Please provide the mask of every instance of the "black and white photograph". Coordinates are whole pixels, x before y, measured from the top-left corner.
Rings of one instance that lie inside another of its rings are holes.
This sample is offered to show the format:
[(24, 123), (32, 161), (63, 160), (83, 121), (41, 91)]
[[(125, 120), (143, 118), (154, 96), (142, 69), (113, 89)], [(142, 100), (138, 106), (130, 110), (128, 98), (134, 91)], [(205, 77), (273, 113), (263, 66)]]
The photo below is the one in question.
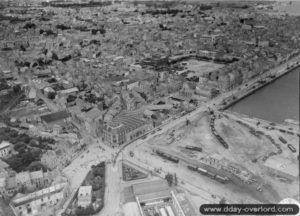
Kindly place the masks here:
[(251, 215), (300, 216), (299, 147), (300, 130), (299, 125), (300, 23), (300, 0), (0, 0), (0, 216), (158, 216)]

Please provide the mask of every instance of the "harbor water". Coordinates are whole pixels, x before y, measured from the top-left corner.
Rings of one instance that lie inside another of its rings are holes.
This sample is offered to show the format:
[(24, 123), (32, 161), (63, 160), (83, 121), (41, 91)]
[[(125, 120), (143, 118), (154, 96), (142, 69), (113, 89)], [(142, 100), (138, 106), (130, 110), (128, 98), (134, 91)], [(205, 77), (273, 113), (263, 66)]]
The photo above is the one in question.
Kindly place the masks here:
[(298, 16), (300, 15), (300, 1), (297, 1), (293, 0), (295, 1), (286, 1), (280, 2), (278, 7), (277, 8), (279, 12), (289, 13), (287, 14), (291, 15)]
[(300, 66), (280, 78), (262, 88), (228, 108), (228, 110), (239, 113), (269, 121), (279, 123), (283, 123), (285, 119), (291, 119), (299, 121), (299, 80)]

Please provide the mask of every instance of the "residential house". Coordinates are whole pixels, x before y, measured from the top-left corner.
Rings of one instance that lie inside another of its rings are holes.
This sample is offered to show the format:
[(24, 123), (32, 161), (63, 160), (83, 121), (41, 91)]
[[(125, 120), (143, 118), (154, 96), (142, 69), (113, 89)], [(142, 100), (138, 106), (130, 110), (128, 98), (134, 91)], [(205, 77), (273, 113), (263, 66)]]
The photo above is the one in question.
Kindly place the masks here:
[(92, 202), (92, 186), (81, 186), (78, 191), (78, 197), (77, 195), (78, 201), (78, 206), (85, 208), (91, 204)]
[(5, 194), (6, 188), (6, 177), (4, 176), (2, 177), (0, 177), (0, 195)]
[(17, 173), (16, 176), (16, 181), (19, 189), (23, 188), (22, 187), (27, 190), (33, 190), (40, 189), (50, 184), (51, 180), (51, 176), (49, 172), (44, 173), (42, 170), (37, 171), (29, 172), (29, 171)]
[(31, 182), (35, 187), (36, 188), (42, 188), (47, 184), (49, 183), (49, 179), (45, 178), (44, 179), (44, 174), (42, 170), (38, 170), (40, 171), (35, 171), (30, 173)]
[(196, 85), (195, 85), (190, 82), (185, 82), (187, 83), (184, 83), (180, 92), (180, 95), (187, 98), (191, 98), (194, 94), (195, 93), (195, 89)]
[(6, 188), (5, 195), (10, 196), (11, 196), (18, 191), (18, 186), (16, 181), (16, 177), (14, 176), (9, 176), (6, 180)]
[(6, 141), (2, 141), (0, 145), (0, 158), (7, 158), (11, 153), (11, 149), (12, 151), (11, 145), (10, 143)]
[(50, 208), (54, 210), (60, 208), (70, 194), (70, 191), (68, 183), (61, 183), (52, 186), (32, 193), (26, 194), (17, 194), (11, 201), (10, 205), (17, 216), (36, 216), (40, 215), (47, 216)]
[(126, 84), (127, 85), (127, 89), (130, 90), (135, 89), (133, 88), (138, 88), (139, 86), (139, 81), (131, 81)]
[(26, 190), (26, 188), (30, 188), (31, 190), (32, 186), (30, 175), (30, 173), (28, 172), (21, 172), (16, 174), (16, 180), (18, 188), (20, 188), (24, 187)]
[(74, 88), (71, 88), (59, 91), (58, 94), (63, 95), (76, 95), (79, 90), (77, 87), (72, 87)]

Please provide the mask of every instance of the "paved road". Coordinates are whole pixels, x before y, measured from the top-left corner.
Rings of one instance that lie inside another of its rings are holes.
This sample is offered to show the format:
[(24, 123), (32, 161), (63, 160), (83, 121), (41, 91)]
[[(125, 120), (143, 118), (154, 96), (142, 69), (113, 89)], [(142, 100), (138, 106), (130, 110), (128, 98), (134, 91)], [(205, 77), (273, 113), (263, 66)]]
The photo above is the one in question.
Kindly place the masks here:
[[(300, 60), (300, 56), (297, 56), (286, 63), (282, 64), (266, 73), (262, 76), (260, 76), (250, 80), (250, 81), (227, 92), (223, 93), (215, 98), (201, 105), (196, 109), (190, 113), (186, 115), (180, 117), (175, 120), (169, 122), (159, 127), (163, 129), (158, 133), (163, 133), (171, 128), (176, 126), (180, 124), (184, 124), (188, 118), (190, 120), (195, 120), (197, 116), (203, 112), (208, 110), (208, 108), (215, 109), (219, 109), (221, 104), (223, 103), (224, 99), (231, 97), (234, 95), (238, 98), (242, 96), (244, 94), (252, 88), (248, 88), (252, 86), (256, 83), (256, 82), (270, 75), (281, 75), (281, 74), (286, 72), (287, 65), (291, 65), (296, 62)], [(118, 157), (119, 157), (121, 152), (125, 150), (128, 146), (133, 145), (144, 143), (144, 140), (139, 139), (137, 140), (132, 142), (127, 145), (122, 147), (117, 154), (115, 160), (117, 161)], [(149, 133), (148, 136), (147, 140), (153, 137), (156, 134), (153, 134)], [(245, 90), (247, 91), (242, 91)]]
[[(126, 146), (120, 149), (114, 158), (116, 162), (114, 165), (110, 164), (107, 166), (107, 170), (105, 200), (105, 205), (102, 211), (97, 215), (102, 216), (114, 216), (119, 211), (121, 206), (120, 201), (120, 195), (121, 191), (120, 185), (121, 179), (121, 172), (118, 168), (121, 161), (121, 157), (120, 156), (122, 152), (135, 146), (143, 144), (146, 141), (159, 133), (159, 134), (163, 133), (172, 128), (181, 124), (185, 124), (186, 119), (192, 120), (196, 119), (198, 115), (205, 111), (207, 111), (209, 107), (213, 109), (218, 109), (218, 105), (222, 103), (224, 99), (233, 95), (237, 95), (238, 97), (241, 91), (241, 87), (244, 88), (248, 88), (244, 85), (236, 88), (219, 96), (208, 102), (200, 106), (195, 110), (188, 114), (171, 121), (160, 127), (162, 130), (153, 134), (148, 134), (148, 136), (145, 140), (139, 139), (134, 141), (130, 143)], [(96, 164), (102, 161), (109, 160), (111, 156), (117, 152), (116, 150), (112, 149), (108, 150), (104, 153), (99, 152), (98, 147), (94, 142), (89, 148), (89, 153), (85, 152), (83, 158), (79, 158), (73, 161), (64, 171), (71, 181), (71, 185), (74, 190), (78, 188), (88, 171), (91, 164)], [(268, 75), (271, 73), (282, 73), (286, 67), (286, 64), (284, 64), (271, 71)], [(250, 86), (262, 78), (259, 77), (252, 80), (247, 83)], [(204, 192), (200, 187), (196, 190), (201, 190)], [(188, 186), (192, 189), (192, 184)], [(105, 157), (106, 154), (109, 158)], [(205, 199), (207, 199), (207, 195)]]
[(105, 179), (106, 184), (105, 197), (104, 204), (104, 208), (97, 214), (95, 215), (102, 216), (111, 216), (116, 215), (119, 211), (120, 213), (121, 205), (121, 170), (119, 170), (119, 166), (114, 166), (110, 163), (106, 165), (106, 181)]
[[(76, 191), (80, 186), (85, 178), (88, 172), (89, 172), (92, 165), (95, 165), (103, 161), (108, 161), (112, 156), (113, 150), (109, 148), (105, 147), (99, 148), (101, 144), (97, 142), (94, 140), (83, 153), (69, 164), (63, 171), (63, 172), (70, 182), (70, 186), (72, 191), (72, 194), (68, 199), (65, 204), (63, 209), (58, 212), (59, 216), (66, 208), (72, 199)], [(109, 201), (105, 199), (105, 203), (109, 203)], [(111, 185), (109, 184), (111, 183), (107, 182), (107, 186)], [(110, 168), (106, 169), (110, 171)], [(104, 151), (101, 149), (105, 149)]]

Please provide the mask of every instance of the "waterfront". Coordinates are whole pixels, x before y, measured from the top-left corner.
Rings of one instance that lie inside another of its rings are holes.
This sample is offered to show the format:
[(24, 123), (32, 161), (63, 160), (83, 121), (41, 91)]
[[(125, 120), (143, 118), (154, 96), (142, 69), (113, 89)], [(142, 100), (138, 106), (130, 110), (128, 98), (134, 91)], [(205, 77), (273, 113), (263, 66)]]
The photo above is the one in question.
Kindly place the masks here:
[(291, 1), (291, 4), (290, 1), (285, 1), (287, 2), (279, 2), (277, 7), (276, 7), (279, 12), (289, 13), (287, 14), (292, 15), (299, 16), (300, 14), (300, 2), (298, 1)]
[(268, 85), (249, 96), (240, 101), (232, 106), (228, 108), (228, 110), (254, 117), (270, 121), (279, 123), (283, 123), (285, 119), (292, 119), (299, 120), (299, 80), (300, 66), (292, 71)]

